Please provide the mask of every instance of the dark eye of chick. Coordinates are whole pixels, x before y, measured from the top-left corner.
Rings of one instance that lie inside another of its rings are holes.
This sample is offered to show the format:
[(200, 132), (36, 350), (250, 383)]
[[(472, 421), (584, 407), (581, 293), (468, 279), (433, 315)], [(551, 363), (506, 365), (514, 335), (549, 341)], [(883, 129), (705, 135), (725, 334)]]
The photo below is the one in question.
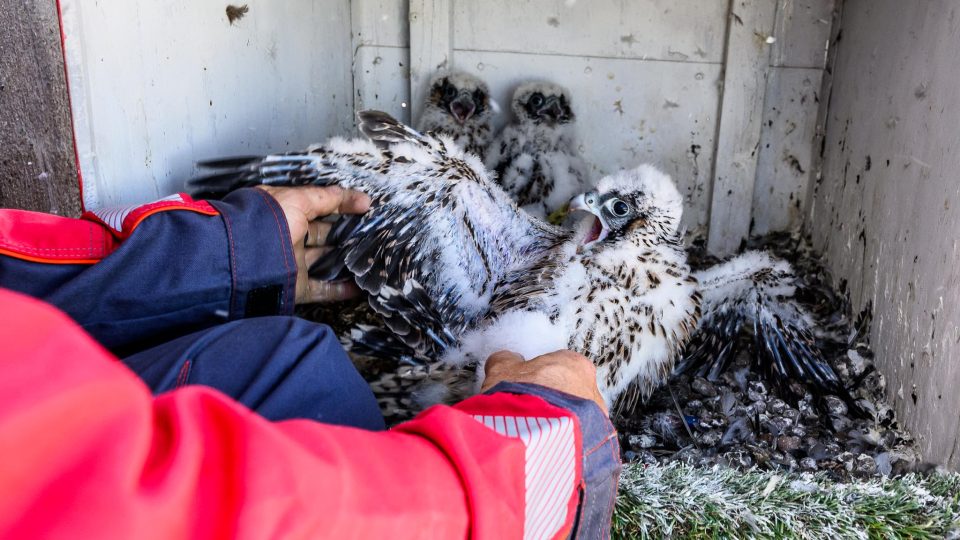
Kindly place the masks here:
[(615, 216), (619, 217), (623, 217), (628, 214), (630, 209), (628, 204), (620, 200), (616, 200), (611, 206), (612, 211)]
[(451, 84), (447, 83), (444, 88), (443, 92), (446, 99), (451, 99), (457, 96), (457, 89)]
[(483, 91), (478, 89), (473, 92), (472, 98), (476, 107), (476, 114), (482, 113), (485, 105), (485, 95)]
[(537, 92), (530, 96), (528, 100), (528, 104), (533, 107), (540, 107), (544, 102), (544, 97), (541, 93)]

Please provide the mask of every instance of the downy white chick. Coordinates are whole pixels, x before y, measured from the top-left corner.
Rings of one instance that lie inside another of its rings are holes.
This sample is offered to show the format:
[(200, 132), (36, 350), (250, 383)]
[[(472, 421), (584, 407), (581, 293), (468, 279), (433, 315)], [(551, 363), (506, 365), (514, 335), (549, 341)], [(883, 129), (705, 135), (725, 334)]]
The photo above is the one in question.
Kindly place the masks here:
[(505, 127), (488, 148), (485, 164), (498, 175), (498, 181), (520, 206), (538, 217), (544, 218), (552, 215), (551, 221), (557, 222), (565, 206), (572, 197), (589, 189), (587, 166), (578, 153), (575, 129), (575, 117), (569, 92), (560, 86), (546, 81), (533, 81), (520, 85), (514, 92), (511, 106), (515, 117), (514, 123)]

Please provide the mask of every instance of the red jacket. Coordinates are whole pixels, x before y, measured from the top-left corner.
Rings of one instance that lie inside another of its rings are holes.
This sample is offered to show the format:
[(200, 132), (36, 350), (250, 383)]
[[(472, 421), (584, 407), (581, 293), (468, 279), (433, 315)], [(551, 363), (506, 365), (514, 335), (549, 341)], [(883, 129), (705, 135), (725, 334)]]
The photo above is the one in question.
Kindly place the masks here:
[[(546, 389), (519, 385), (499, 387), (497, 393), (472, 398), (452, 407), (434, 407), (389, 432), (369, 432), (299, 420), (270, 423), (210, 388), (188, 387), (154, 397), (138, 378), (61, 312), (32, 298), (0, 289), (0, 456), (0, 538), (205, 538), (216, 537), (287, 538), (463, 538), (558, 538), (576, 529), (584, 537), (606, 536), (619, 467), (615, 434), (596, 406)], [(0, 211), (0, 257), (18, 257), (12, 246), (32, 254), (6, 275), (0, 263), (0, 286), (24, 264), (46, 264), (42, 253), (76, 253), (67, 238), (54, 239), (23, 232), (23, 223), (33, 221), (65, 230), (80, 230), (92, 239), (87, 220), (67, 220), (22, 212)], [(153, 212), (137, 221), (198, 219), (229, 237), (232, 218), (176, 206), (167, 212)], [(91, 260), (70, 260), (62, 264), (97, 268), (117, 249), (102, 237), (103, 251)], [(55, 287), (31, 283), (17, 287), (63, 291), (77, 276), (58, 268)], [(249, 219), (277, 211), (267, 200)], [(133, 244), (133, 228), (114, 238)], [(234, 239), (224, 240), (236, 265)], [(231, 290), (225, 303), (236, 304), (236, 290)]]

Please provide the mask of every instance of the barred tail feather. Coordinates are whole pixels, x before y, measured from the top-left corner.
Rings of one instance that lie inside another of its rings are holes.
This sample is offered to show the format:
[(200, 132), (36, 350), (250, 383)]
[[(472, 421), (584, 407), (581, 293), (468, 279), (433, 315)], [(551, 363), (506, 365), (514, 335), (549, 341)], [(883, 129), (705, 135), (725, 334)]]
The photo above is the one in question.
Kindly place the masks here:
[(749, 251), (735, 258), (697, 273), (703, 300), (703, 315), (697, 330), (688, 344), (675, 373), (691, 372), (711, 378), (718, 377), (738, 352), (741, 330), (745, 327), (752, 329), (757, 356), (763, 360), (775, 383), (784, 388), (792, 379), (804, 382), (819, 392), (837, 395), (855, 407), (851, 396), (817, 344), (813, 331), (815, 323), (811, 315), (795, 299), (795, 277), (789, 264), (765, 252)]

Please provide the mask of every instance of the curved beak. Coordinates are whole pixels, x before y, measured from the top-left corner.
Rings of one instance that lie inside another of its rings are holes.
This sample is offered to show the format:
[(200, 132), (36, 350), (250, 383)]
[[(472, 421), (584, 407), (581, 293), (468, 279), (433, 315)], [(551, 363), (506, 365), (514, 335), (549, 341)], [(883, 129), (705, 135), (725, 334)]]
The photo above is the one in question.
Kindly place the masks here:
[(596, 202), (598, 198), (596, 192), (589, 192), (578, 195), (569, 201), (569, 212), (578, 211), (587, 211), (596, 214), (595, 209)]
[(537, 116), (544, 117), (554, 122), (561, 120), (565, 115), (558, 98), (553, 96), (546, 99), (544, 103), (537, 111)]
[(569, 204), (569, 212), (580, 211), (589, 212), (593, 217), (583, 221), (579, 231), (579, 235), (581, 239), (581, 246), (585, 249), (590, 247), (607, 237), (609, 229), (602, 216), (599, 205), (599, 197), (596, 192), (592, 191), (574, 197)]
[(457, 98), (451, 101), (448, 107), (451, 113), (458, 122), (463, 124), (473, 116), (476, 110), (476, 106), (470, 93), (461, 93)]

